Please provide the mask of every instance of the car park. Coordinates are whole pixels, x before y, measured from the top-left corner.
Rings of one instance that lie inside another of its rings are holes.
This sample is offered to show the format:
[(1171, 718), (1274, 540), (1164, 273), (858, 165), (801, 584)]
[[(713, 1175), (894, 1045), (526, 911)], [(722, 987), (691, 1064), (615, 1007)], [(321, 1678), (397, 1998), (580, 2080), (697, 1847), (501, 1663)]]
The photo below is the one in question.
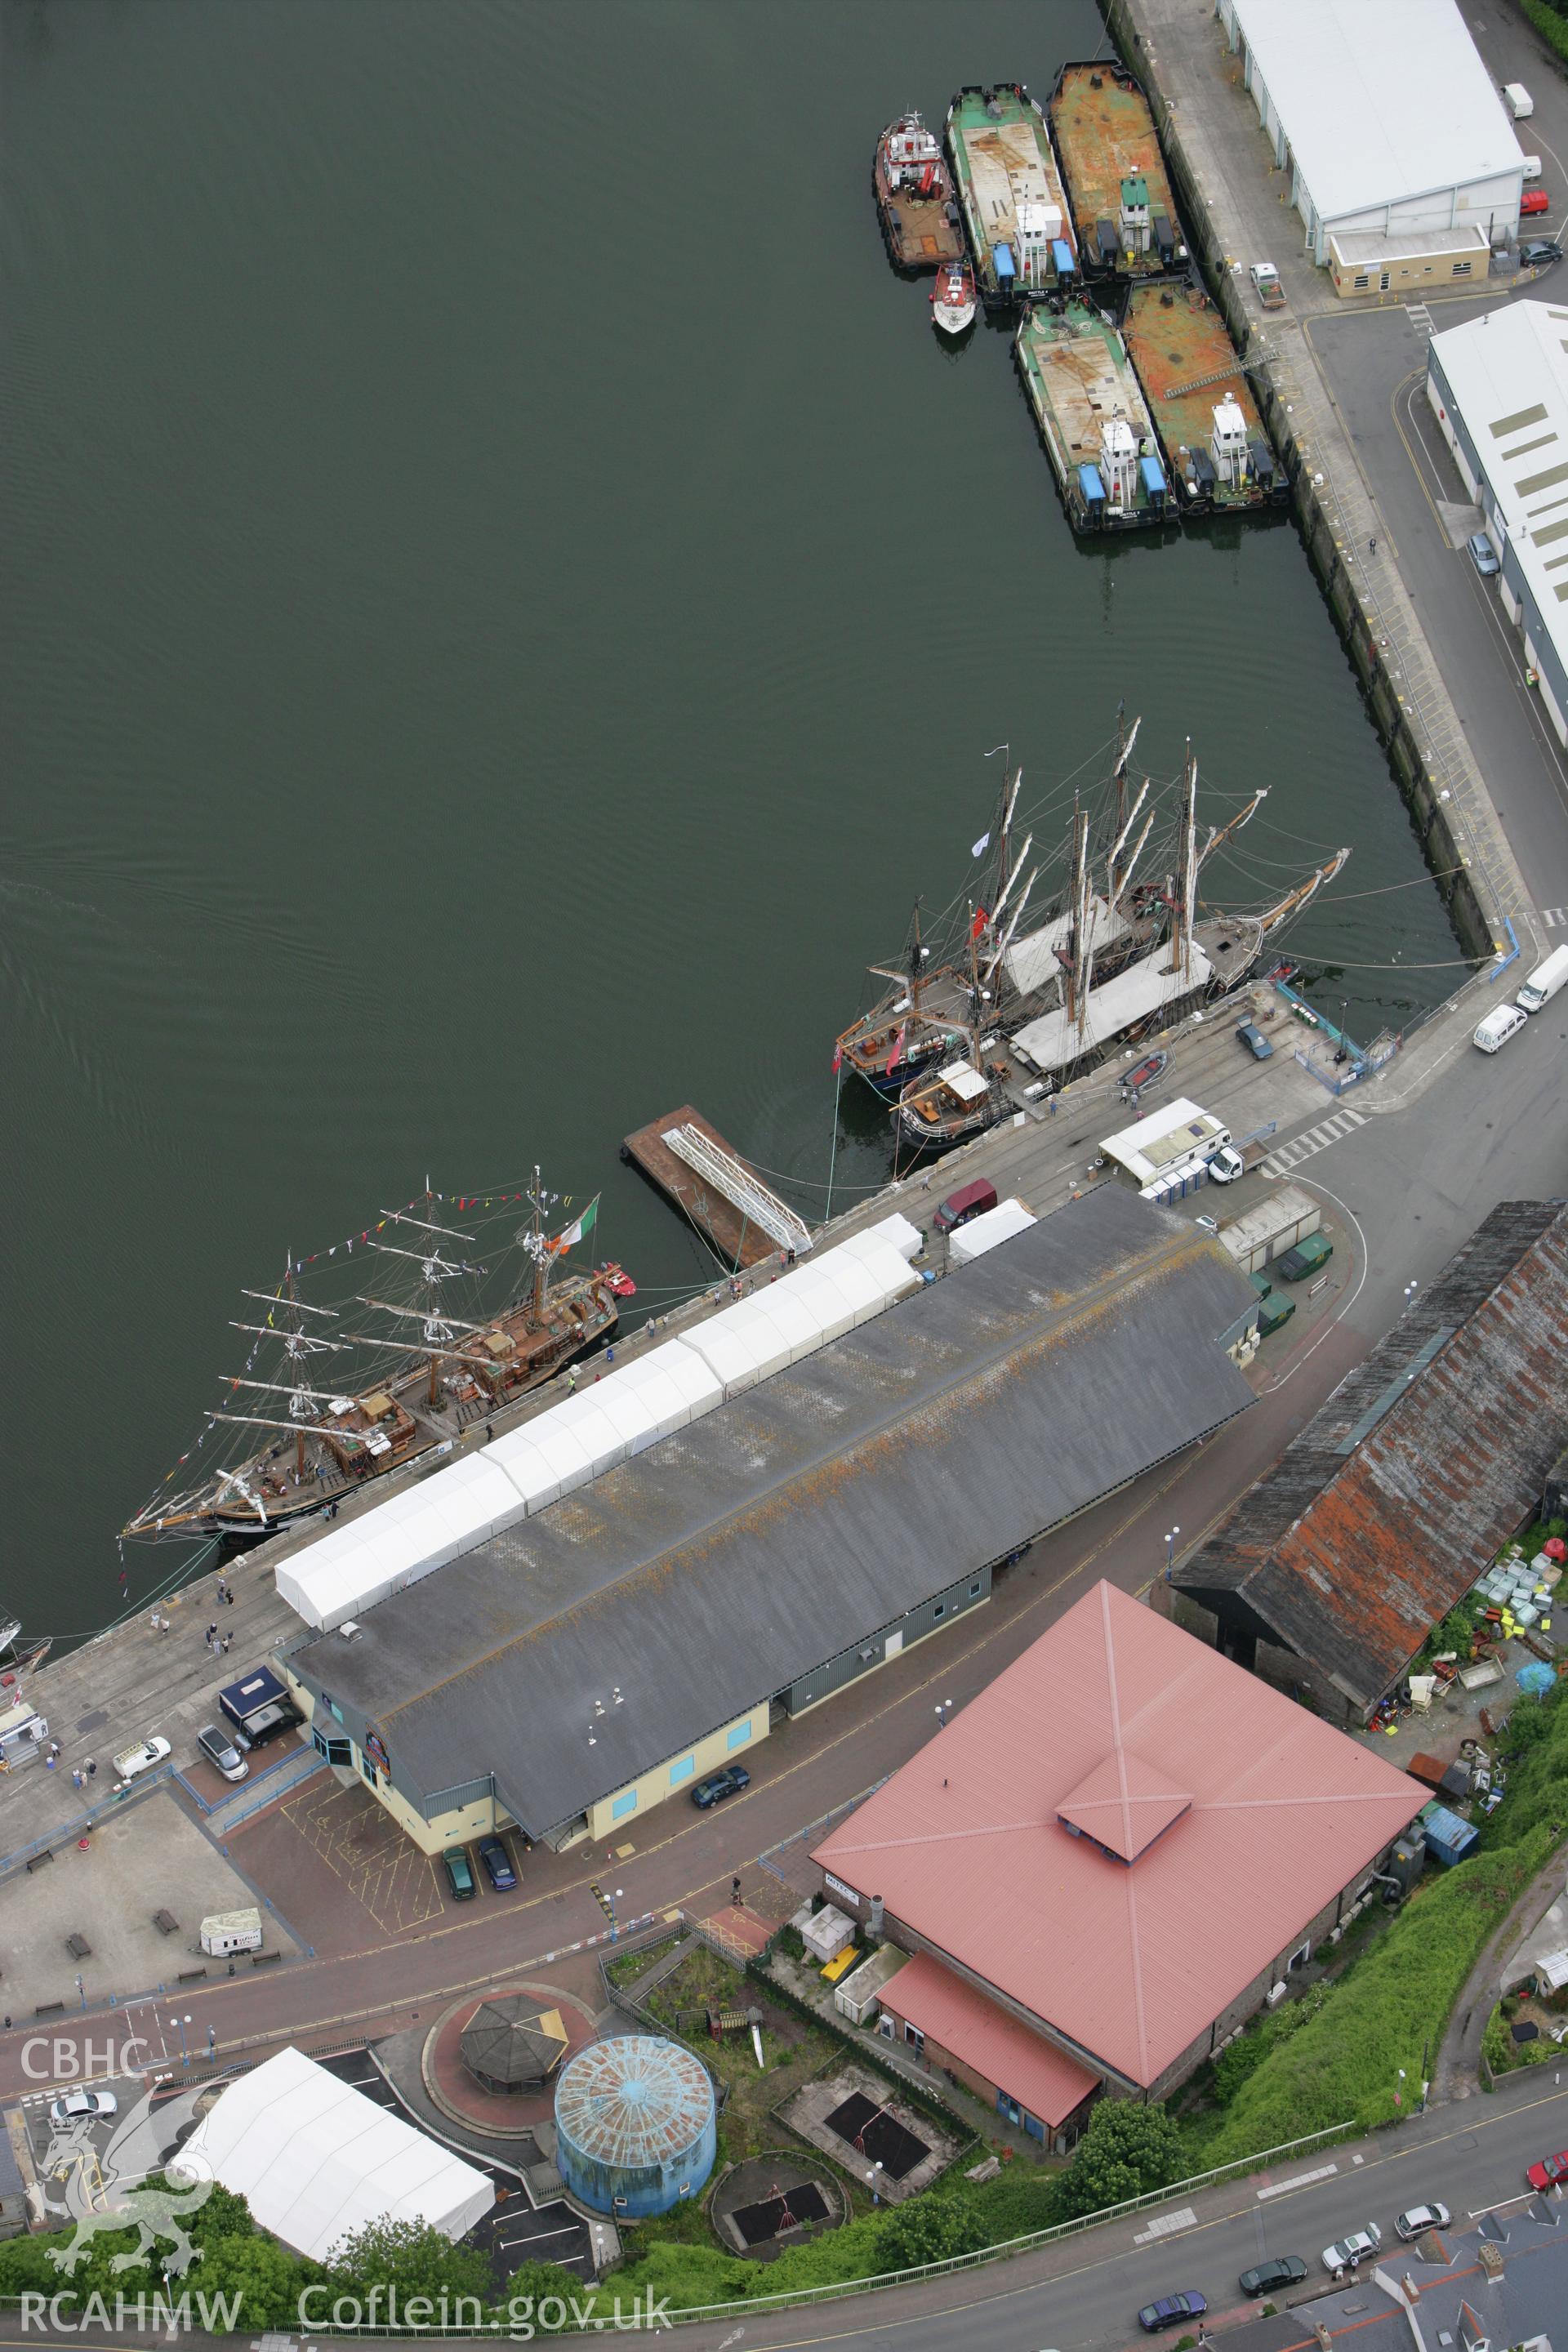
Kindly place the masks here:
[(502, 1841), (493, 1834), (480, 1840), (478, 1848), (479, 1858), (494, 1891), (511, 1891), (518, 1884), (517, 1874)]
[(744, 1768), (737, 1765), (725, 1768), (705, 1778), (695, 1785), (691, 1792), (691, 1801), (700, 1810), (709, 1810), (750, 1786), (750, 1774)]
[(442, 1860), (451, 1895), (455, 1902), (473, 1899), (477, 1892), (471, 1866), (465, 1851), (460, 1845), (443, 1850)]
[(52, 2120), (62, 2123), (97, 2117), (112, 2117), (118, 2114), (118, 2102), (114, 2094), (100, 2091), (80, 2090), (55, 2099), (50, 2105), (49, 2114)]
[(1561, 257), (1561, 249), (1553, 240), (1531, 240), (1520, 247), (1520, 260), (1524, 266), (1537, 268), (1547, 266)]
[(1292, 2254), (1274, 2258), (1241, 2273), (1238, 2282), (1240, 2292), (1247, 2297), (1262, 2296), (1303, 2282), (1308, 2274), (1308, 2265), (1304, 2260)]
[(1192, 2319), (1203, 2318), (1208, 2308), (1206, 2298), (1197, 2291), (1184, 2291), (1158, 2300), (1143, 2307), (1138, 2314), (1139, 2325), (1145, 2333), (1156, 2333)]
[(1438, 2200), (1413, 2207), (1396, 2217), (1394, 2227), (1401, 2241), (1410, 2242), (1430, 2230), (1448, 2228), (1452, 2220), (1448, 2208)]
[(1378, 2225), (1370, 2222), (1362, 2230), (1349, 2233), (1345, 2238), (1325, 2249), (1322, 2258), (1324, 2267), (1331, 2273), (1357, 2267), (1361, 2262), (1375, 2255), (1382, 2242), (1382, 2232)]
[(1467, 541), (1468, 551), (1479, 576), (1489, 578), (1497, 574), (1500, 568), (1499, 559), (1487, 533), (1483, 530), (1472, 534)]
[(1568, 2181), (1568, 2149), (1555, 2155), (1544, 2158), (1528, 2168), (1525, 2178), (1531, 2188), (1543, 2191)]
[(1244, 1021), (1237, 1025), (1236, 1034), (1256, 1060), (1262, 1061), (1272, 1057), (1274, 1049), (1271, 1043), (1253, 1022)]

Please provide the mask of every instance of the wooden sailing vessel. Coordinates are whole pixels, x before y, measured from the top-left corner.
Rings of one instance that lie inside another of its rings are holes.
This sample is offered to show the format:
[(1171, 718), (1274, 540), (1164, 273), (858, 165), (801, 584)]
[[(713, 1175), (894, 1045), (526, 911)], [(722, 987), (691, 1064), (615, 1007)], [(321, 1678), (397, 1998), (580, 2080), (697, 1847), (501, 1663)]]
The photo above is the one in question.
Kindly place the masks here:
[[(552, 1235), (545, 1217), (557, 1197), (544, 1192), (537, 1167), (530, 1192), (531, 1223), (511, 1238), (530, 1265), (528, 1277), (494, 1316), (456, 1314), (455, 1286), (466, 1305), (489, 1271), (450, 1245), (474, 1246), (474, 1235), (410, 1211), (387, 1213), (363, 1239), (362, 1253), (418, 1267), (414, 1293), (401, 1301), (363, 1292), (332, 1307), (302, 1297), (300, 1263), (290, 1256), (275, 1293), (245, 1293), (267, 1307), (266, 1319), (237, 1319), (232, 1326), (255, 1340), (245, 1373), (225, 1377), (223, 1407), (209, 1411), (199, 1444), (209, 1448), (205, 1477), (180, 1492), (160, 1492), (126, 1524), (124, 1536), (160, 1538), (205, 1535), (253, 1543), (315, 1512), (331, 1516), (342, 1497), (456, 1437), (470, 1421), (490, 1416), (615, 1333), (621, 1297), (636, 1287), (613, 1261), (586, 1272), (555, 1273), (569, 1249), (593, 1230), (598, 1201)], [(373, 1374), (328, 1386), (344, 1357)], [(383, 1238), (389, 1225), (400, 1231), (397, 1243)], [(428, 1190), (421, 1208), (440, 1205)], [(247, 1433), (226, 1446), (227, 1432)]]

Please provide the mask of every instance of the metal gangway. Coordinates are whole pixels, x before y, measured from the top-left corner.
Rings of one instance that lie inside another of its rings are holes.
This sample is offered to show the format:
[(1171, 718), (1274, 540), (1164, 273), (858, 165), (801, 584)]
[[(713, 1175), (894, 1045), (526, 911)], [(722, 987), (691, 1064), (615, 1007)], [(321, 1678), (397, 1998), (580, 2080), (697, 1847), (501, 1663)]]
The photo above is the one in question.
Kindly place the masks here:
[(745, 1220), (767, 1234), (781, 1248), (804, 1255), (812, 1248), (812, 1236), (805, 1223), (742, 1164), (696, 1127), (689, 1123), (662, 1131), (662, 1139), (668, 1149), (741, 1212)]

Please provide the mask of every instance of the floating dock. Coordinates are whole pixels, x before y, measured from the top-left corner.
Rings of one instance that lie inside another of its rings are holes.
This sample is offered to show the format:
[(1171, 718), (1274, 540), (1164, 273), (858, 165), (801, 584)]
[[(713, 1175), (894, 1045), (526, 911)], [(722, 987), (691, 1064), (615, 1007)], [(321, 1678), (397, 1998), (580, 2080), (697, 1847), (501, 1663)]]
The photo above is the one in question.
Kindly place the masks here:
[(946, 143), (976, 274), (977, 289), (986, 311), (1006, 310), (1076, 278), (1079, 269), (1064, 185), (1044, 114), (1022, 84), (999, 84), (991, 89), (966, 85), (952, 100), (946, 118)]
[(1143, 283), (1131, 287), (1123, 323), (1126, 345), (1142, 388), (1173, 493), (1183, 512), (1194, 515), (1287, 503), (1289, 483), (1279, 463), (1223, 319), (1205, 291), (1193, 284)]
[(1115, 61), (1065, 64), (1048, 103), (1048, 117), (1068, 198), (1080, 266), (1086, 275), (1137, 279), (1157, 276), (1185, 265), (1187, 252), (1147, 98), (1132, 75)]
[(1073, 528), (1082, 533), (1160, 526), (1172, 502), (1150, 415), (1120, 332), (1090, 302), (1070, 301), (1032, 306), (1020, 321), (1014, 345), (1014, 356)]
[(626, 1137), (621, 1147), (622, 1160), (637, 1165), (710, 1243), (729, 1269), (747, 1268), (787, 1248), (804, 1255), (811, 1247), (811, 1234), (802, 1220), (775, 1195), (700, 1112), (688, 1104)]

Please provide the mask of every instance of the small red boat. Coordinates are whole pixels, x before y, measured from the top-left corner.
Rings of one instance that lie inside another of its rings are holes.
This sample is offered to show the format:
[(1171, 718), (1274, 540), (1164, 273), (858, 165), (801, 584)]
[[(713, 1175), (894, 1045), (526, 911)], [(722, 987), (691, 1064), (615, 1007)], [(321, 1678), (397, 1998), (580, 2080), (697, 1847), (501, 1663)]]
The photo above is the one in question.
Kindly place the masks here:
[(933, 323), (940, 331), (954, 337), (966, 331), (975, 319), (976, 288), (973, 268), (966, 256), (946, 263), (939, 268), (931, 297)]
[(596, 1270), (611, 1292), (618, 1298), (628, 1298), (636, 1295), (637, 1286), (635, 1282), (616, 1262), (606, 1262)]

